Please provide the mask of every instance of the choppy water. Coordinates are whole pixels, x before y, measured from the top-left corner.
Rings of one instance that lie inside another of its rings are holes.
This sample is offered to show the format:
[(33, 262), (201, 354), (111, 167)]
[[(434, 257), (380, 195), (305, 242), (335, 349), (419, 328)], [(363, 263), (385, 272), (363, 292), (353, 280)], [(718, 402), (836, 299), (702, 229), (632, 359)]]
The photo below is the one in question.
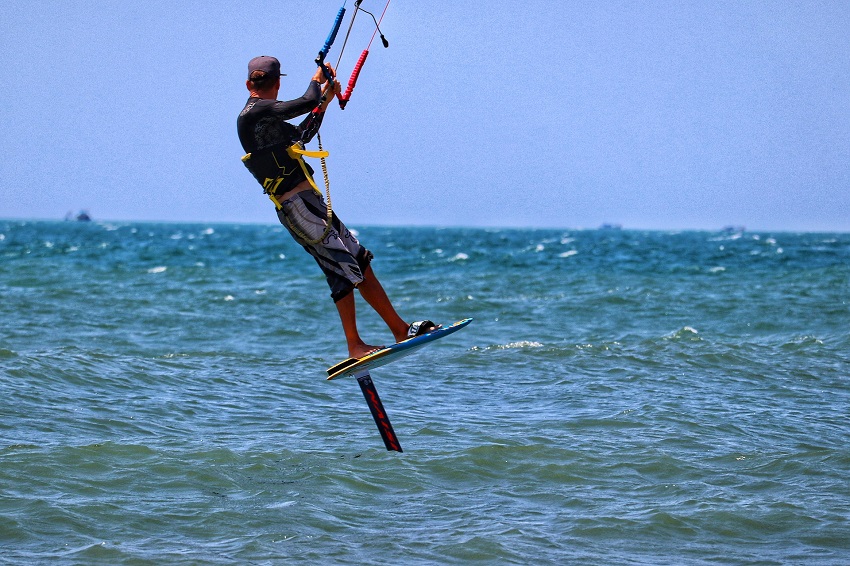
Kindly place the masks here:
[[(683, 564), (845, 564), (850, 562), (850, 234), (828, 234), (362, 228), (360, 239), (376, 253), (375, 269), (403, 316), (450, 322), (472, 315), (474, 324), (417, 355), (372, 372), (405, 453), (387, 453), (354, 380), (324, 381), (324, 368), (346, 356), (338, 319), (319, 269), (278, 226), (4, 222), (0, 231), (0, 562), (12, 564), (275, 564), (299, 560), (306, 563)], [(391, 337), (361, 301), (361, 330), (368, 341), (385, 342)]]

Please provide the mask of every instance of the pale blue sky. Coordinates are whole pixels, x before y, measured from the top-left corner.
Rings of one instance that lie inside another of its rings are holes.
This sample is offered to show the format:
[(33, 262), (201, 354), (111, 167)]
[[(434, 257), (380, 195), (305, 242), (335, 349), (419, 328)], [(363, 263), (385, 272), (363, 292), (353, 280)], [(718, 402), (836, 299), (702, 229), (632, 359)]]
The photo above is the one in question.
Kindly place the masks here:
[[(616, 222), (627, 228), (716, 228), (739, 224), (755, 230), (850, 230), (850, 5), (846, 2), (588, 2), (416, 2), (392, 1), (382, 26), (391, 48), (375, 43), (348, 109), (331, 108), (322, 130), (329, 161), (333, 206), (349, 225), (528, 226), (578, 228)], [(156, 0), (134, 3), (100, 0), (26, 2), (4, 0), (0, 41), (0, 152), (0, 218), (57, 218), (86, 207), (96, 219), (276, 223), (273, 207), (241, 163), (235, 121), (248, 95), (244, 85), (248, 59), (261, 53), (278, 56), (285, 70), (281, 98), (300, 97), (314, 71), (314, 62), (341, 1), (168, 2)], [(345, 80), (373, 30), (361, 13), (339, 70)], [(364, 0), (363, 7), (380, 13), (384, 0)], [(341, 35), (327, 59), (335, 63), (342, 43)]]

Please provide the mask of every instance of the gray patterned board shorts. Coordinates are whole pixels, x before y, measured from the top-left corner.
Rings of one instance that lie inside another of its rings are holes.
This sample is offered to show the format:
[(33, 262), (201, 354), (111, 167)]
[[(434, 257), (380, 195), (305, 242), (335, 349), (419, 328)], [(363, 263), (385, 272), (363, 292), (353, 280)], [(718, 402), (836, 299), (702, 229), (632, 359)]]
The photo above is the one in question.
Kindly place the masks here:
[(334, 212), (332, 219), (332, 227), (323, 240), (315, 244), (308, 243), (293, 231), (289, 224), (290, 222), (301, 232), (312, 240), (319, 238), (325, 230), (327, 219), (327, 209), (322, 196), (312, 189), (300, 192), (283, 202), (278, 212), (279, 221), (285, 226), (292, 236), (306, 251), (312, 255), (327, 278), (333, 300), (337, 302), (346, 296), (364, 280), (364, 274), (374, 255), (363, 246), (338, 218)]

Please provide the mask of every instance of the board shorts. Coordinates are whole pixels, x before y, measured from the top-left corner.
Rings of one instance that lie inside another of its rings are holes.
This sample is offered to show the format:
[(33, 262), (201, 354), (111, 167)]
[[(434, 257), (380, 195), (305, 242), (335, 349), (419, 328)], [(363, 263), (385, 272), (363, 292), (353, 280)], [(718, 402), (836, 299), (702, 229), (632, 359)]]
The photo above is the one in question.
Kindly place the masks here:
[(277, 212), (279, 220), (287, 229), (291, 235), (316, 261), (326, 277), (334, 302), (340, 301), (364, 280), (364, 274), (374, 255), (359, 243), (355, 236), (339, 219), (334, 212), (332, 216), (332, 228), (322, 240), (315, 244), (310, 244), (292, 230), (290, 223), (311, 240), (319, 238), (325, 230), (327, 221), (327, 210), (323, 197), (311, 188), (300, 192), (283, 202)]

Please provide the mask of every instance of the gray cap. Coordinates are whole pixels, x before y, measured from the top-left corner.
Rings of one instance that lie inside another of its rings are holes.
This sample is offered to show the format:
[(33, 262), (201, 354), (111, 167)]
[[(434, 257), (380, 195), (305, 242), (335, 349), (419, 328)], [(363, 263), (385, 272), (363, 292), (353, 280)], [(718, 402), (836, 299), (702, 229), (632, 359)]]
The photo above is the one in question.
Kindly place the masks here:
[(252, 59), (251, 60), (248, 65), (249, 79), (254, 71), (261, 71), (274, 78), (287, 75), (280, 73), (280, 63), (275, 57), (267, 56), (259, 56)]

